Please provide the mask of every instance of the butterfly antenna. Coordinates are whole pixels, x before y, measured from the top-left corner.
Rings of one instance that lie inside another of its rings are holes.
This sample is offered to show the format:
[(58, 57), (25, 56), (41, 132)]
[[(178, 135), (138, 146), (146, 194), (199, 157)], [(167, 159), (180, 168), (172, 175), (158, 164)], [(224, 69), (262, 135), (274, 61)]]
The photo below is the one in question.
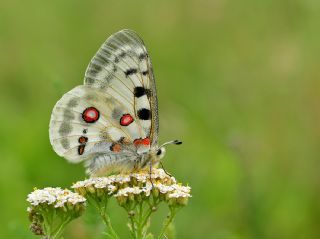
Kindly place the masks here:
[(159, 148), (160, 148), (166, 145), (173, 144), (178, 145), (182, 144), (182, 141), (178, 140), (171, 140), (173, 141), (169, 141), (162, 144)]

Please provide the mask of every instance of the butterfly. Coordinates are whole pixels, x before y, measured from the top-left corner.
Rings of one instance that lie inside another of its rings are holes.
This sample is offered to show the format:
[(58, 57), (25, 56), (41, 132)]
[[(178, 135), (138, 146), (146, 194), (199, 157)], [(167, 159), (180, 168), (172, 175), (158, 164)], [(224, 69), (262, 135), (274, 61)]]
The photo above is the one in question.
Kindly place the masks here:
[(90, 62), (86, 70), (83, 85), (77, 86), (62, 96), (53, 109), (50, 121), (49, 130), (50, 143), (56, 153), (73, 163), (85, 162), (88, 175), (101, 175), (112, 172), (121, 172), (138, 170), (158, 165), (165, 152), (165, 144), (182, 144), (177, 140), (169, 141), (158, 147), (158, 136), (159, 128), (157, 95), (154, 75), (150, 57), (142, 39), (134, 31), (125, 29), (110, 36), (102, 45)]

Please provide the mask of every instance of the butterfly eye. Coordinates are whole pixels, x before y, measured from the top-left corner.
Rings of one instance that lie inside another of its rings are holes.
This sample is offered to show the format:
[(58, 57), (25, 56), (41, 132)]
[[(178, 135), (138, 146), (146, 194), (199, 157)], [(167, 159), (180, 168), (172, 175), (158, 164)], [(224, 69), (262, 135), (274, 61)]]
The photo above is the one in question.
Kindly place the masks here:
[(163, 150), (159, 149), (156, 154), (159, 155), (161, 155), (162, 151)]
[(163, 158), (166, 152), (166, 149), (163, 147), (161, 147), (157, 150), (156, 155), (157, 155), (159, 159)]

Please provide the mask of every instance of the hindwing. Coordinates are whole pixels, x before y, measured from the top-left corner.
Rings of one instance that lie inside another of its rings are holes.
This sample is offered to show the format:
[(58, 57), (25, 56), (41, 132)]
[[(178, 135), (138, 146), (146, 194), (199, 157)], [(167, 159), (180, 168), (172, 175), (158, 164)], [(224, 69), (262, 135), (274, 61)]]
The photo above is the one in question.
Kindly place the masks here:
[[(82, 161), (90, 156), (102, 153), (106, 153), (110, 151), (115, 153), (126, 150), (135, 151), (134, 140), (145, 137), (145, 134), (139, 122), (135, 120), (133, 108), (128, 108), (117, 99), (103, 91), (85, 85), (76, 87), (67, 93), (58, 101), (53, 110), (51, 118), (49, 130), (51, 143), (55, 151), (60, 155), (72, 162), (77, 162)], [(126, 126), (120, 123), (126, 119)]]

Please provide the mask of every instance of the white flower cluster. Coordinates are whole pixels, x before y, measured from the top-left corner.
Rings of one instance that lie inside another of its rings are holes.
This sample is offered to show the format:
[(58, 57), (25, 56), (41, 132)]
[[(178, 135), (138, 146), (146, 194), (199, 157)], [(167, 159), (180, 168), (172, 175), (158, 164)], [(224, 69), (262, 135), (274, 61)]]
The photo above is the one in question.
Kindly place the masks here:
[(167, 196), (170, 198), (186, 198), (191, 197), (190, 193), (191, 189), (189, 186), (183, 186), (179, 184), (175, 184), (171, 186), (173, 189), (169, 195)]
[(116, 197), (123, 196), (127, 197), (131, 194), (133, 194), (137, 195), (143, 192), (143, 189), (142, 189), (138, 187), (126, 187), (124, 188), (119, 190), (114, 196)]
[(28, 195), (27, 200), (30, 204), (34, 206), (38, 206), (40, 204), (52, 205), (56, 208), (62, 207), (66, 205), (67, 204), (75, 205), (79, 203), (83, 203), (87, 200), (85, 198), (77, 193), (74, 193), (69, 190), (65, 189), (48, 187), (47, 188), (41, 189), (37, 189)]
[(115, 181), (110, 178), (106, 177), (96, 177), (98, 178), (93, 178), (87, 179), (83, 181), (79, 181), (76, 183), (72, 185), (72, 188), (79, 192), (79, 193), (84, 195), (86, 190), (92, 193), (96, 190), (94, 189), (106, 189), (109, 195), (116, 191), (117, 188), (112, 183)]
[(142, 171), (129, 174), (123, 174), (113, 175), (106, 177), (102, 177), (92, 178), (77, 182), (72, 187), (77, 192), (84, 196), (89, 193), (93, 195), (101, 196), (103, 194), (109, 197), (112, 196), (116, 197), (121, 205), (125, 204), (127, 201), (147, 198), (151, 195), (159, 198), (160, 200), (173, 201), (179, 204), (186, 204), (187, 200), (191, 196), (190, 192), (191, 188), (187, 186), (183, 186), (177, 183), (175, 178), (169, 175), (162, 169), (153, 169), (151, 173), (148, 171)]
[(183, 186), (179, 184), (165, 185), (158, 181), (159, 182), (157, 182), (153, 184), (149, 182), (147, 182), (145, 186), (140, 188), (138, 187), (126, 187), (119, 190), (118, 191), (114, 196), (116, 197), (123, 196), (128, 196), (128, 194), (138, 194), (145, 193), (146, 196), (149, 196), (152, 191), (153, 190), (157, 189), (161, 194), (168, 194), (169, 199), (170, 198), (177, 198), (181, 197), (185, 198), (187, 197), (191, 197), (190, 193), (191, 189), (189, 186)]

